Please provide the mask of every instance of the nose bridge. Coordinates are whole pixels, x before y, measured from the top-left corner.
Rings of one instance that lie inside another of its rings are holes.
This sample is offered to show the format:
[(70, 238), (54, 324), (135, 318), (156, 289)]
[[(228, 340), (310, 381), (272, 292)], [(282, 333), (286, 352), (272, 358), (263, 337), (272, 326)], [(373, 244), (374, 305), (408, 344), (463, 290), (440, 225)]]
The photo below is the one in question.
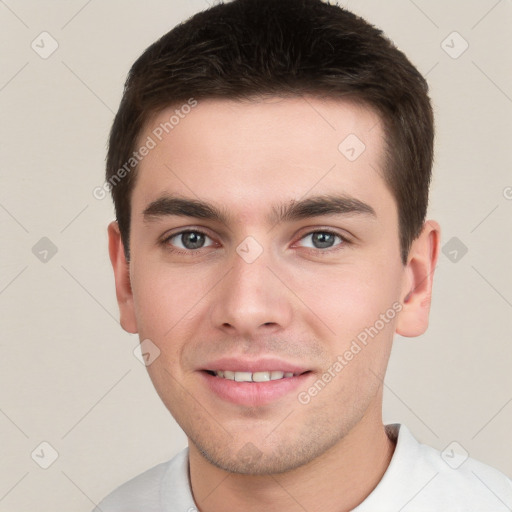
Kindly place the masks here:
[(238, 246), (231, 259), (230, 271), (226, 275), (218, 289), (212, 313), (212, 321), (217, 328), (227, 329), (241, 335), (247, 336), (253, 334), (264, 326), (276, 328), (283, 327), (290, 321), (291, 311), (284, 288), (268, 268), (272, 263), (271, 254), (249, 237)]

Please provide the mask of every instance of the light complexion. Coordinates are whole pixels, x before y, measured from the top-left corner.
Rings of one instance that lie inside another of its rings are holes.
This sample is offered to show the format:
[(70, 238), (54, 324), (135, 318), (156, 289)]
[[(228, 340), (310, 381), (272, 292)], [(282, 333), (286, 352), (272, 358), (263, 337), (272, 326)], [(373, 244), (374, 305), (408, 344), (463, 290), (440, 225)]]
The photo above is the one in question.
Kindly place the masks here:
[[(381, 421), (382, 383), (395, 331), (408, 337), (421, 334), (427, 328), (433, 272), (438, 252), (439, 226), (433, 221), (427, 222), (420, 237), (413, 243), (406, 266), (401, 263), (396, 202), (381, 176), (384, 148), (382, 124), (371, 110), (345, 102), (312, 98), (273, 99), (253, 101), (204, 100), (140, 162), (132, 200), (130, 263), (126, 262), (116, 222), (109, 226), (110, 249), (123, 328), (157, 344), (162, 354), (147, 368), (158, 394), (189, 438), (191, 485), (201, 511), (293, 509), (299, 501), (307, 510), (349, 511), (367, 496), (382, 477), (394, 450)], [(397, 301), (404, 307), (313, 401), (303, 405), (296, 399), (299, 392), (306, 389), (350, 347), (351, 341)], [(349, 134), (355, 134), (367, 147), (355, 161), (348, 160), (337, 148)], [(283, 372), (283, 378), (261, 382), (239, 382), (263, 373)], [(142, 141), (173, 109), (161, 111), (140, 136)], [(261, 252), (250, 264), (239, 249), (244, 242), (248, 253)]]

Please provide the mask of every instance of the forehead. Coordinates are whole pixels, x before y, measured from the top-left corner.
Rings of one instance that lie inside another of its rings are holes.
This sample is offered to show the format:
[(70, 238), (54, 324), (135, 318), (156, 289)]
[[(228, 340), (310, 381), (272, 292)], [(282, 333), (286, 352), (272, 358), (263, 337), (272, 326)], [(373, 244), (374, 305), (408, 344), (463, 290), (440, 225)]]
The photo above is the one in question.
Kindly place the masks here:
[(368, 108), (348, 101), (326, 100), (310, 97), (295, 97), (237, 101), (220, 99), (201, 100), (194, 107), (177, 105), (163, 110), (152, 118), (139, 138), (139, 147), (145, 144), (152, 147), (138, 164), (136, 185), (132, 197), (132, 214), (143, 212), (145, 206), (165, 193), (198, 199), (205, 199), (225, 208), (232, 208), (241, 219), (249, 219), (268, 206), (305, 197), (310, 193), (314, 195), (340, 193), (352, 196), (374, 205), (375, 209), (394, 209), (394, 201), (382, 177), (384, 146), (382, 124), (377, 114)]

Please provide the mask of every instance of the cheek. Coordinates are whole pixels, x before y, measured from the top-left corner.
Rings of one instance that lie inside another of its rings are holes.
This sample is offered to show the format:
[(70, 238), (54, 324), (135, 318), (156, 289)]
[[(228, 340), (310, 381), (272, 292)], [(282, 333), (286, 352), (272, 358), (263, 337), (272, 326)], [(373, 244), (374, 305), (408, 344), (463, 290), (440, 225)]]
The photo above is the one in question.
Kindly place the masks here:
[[(401, 269), (398, 265), (393, 270), (388, 263), (384, 269), (373, 264), (363, 265), (360, 261), (358, 265), (348, 265), (342, 268), (332, 269), (321, 275), (316, 272), (309, 275), (303, 273), (301, 281), (301, 290), (297, 293), (318, 317), (314, 322), (323, 332), (324, 348), (327, 353), (326, 365), (323, 369), (324, 373), (318, 377), (330, 379), (325, 392), (316, 401), (315, 407), (321, 408), (331, 402), (341, 416), (349, 410), (362, 415), (380, 388), (390, 354), (396, 321), (401, 306), (398, 300)], [(330, 332), (326, 335), (325, 324)]]
[[(316, 268), (309, 271), (302, 271), (299, 279), (295, 279), (297, 294), (305, 305), (313, 311), (318, 318), (316, 323), (322, 323), (328, 327), (334, 337), (341, 342), (345, 343), (355, 337), (363, 330), (372, 326), (379, 321), (381, 315), (387, 313), (385, 327), (381, 329), (387, 332), (393, 327), (396, 314), (396, 303), (399, 297), (401, 280), (400, 267), (393, 268), (389, 264), (380, 266), (374, 263), (366, 264), (361, 261), (357, 264), (345, 265), (339, 268), (327, 267), (320, 272)], [(379, 322), (378, 327), (382, 327)]]
[(205, 281), (195, 278), (192, 283), (190, 277), (185, 276), (183, 272), (172, 272), (159, 265), (147, 263), (143, 268), (139, 268), (132, 283), (135, 310), (140, 336), (151, 339), (158, 345), (174, 335), (184, 325), (190, 321), (189, 317), (193, 315), (198, 308), (201, 298), (207, 293), (200, 284)]

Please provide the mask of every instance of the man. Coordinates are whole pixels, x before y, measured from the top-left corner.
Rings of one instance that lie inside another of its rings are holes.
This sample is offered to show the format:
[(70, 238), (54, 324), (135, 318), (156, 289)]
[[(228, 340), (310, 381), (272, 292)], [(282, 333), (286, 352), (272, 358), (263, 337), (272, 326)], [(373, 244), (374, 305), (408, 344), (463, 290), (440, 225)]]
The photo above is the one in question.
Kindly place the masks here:
[(236, 0), (199, 13), (158, 40), (133, 64), (111, 133), (107, 163), (107, 182), (114, 198), (117, 220), (109, 225), (109, 245), (123, 329), (138, 334), (148, 356), (148, 372), (162, 400), (188, 437), (188, 448), (172, 459), (131, 480), (109, 495), (97, 508), (103, 511), (272, 511), (276, 510), (369, 511), (500, 511), (512, 506), (512, 481), (495, 470), (470, 458), (456, 470), (445, 464), (438, 451), (418, 443), (404, 425), (382, 425), (382, 387), (394, 333), (417, 337), (427, 328), (433, 277), (439, 250), (439, 225), (425, 220), (433, 154), (433, 117), (425, 81), (409, 61), (379, 30), (347, 11), (319, 0)]

